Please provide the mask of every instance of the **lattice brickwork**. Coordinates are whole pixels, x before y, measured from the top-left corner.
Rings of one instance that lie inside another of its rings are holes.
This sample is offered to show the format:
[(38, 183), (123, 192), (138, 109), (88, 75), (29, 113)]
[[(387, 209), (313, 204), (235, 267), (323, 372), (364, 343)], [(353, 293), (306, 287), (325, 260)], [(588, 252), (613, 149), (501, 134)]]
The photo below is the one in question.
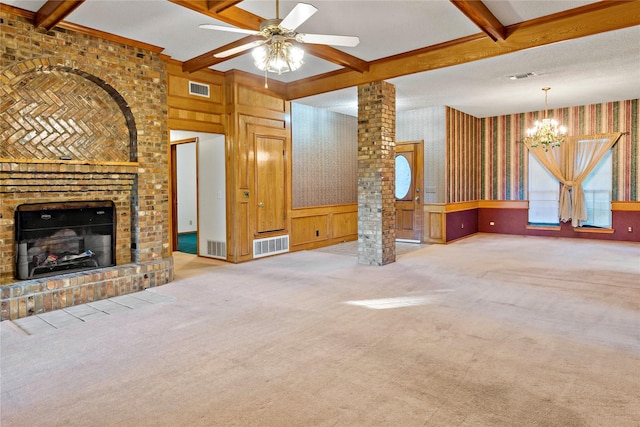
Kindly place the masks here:
[(77, 160), (112, 161), (129, 161), (130, 136), (125, 117), (116, 101), (104, 90), (92, 82), (81, 76), (73, 73), (55, 69), (45, 71), (37, 70), (16, 76), (9, 84), (0, 86), (0, 98), (4, 99), (0, 107), (0, 139), (4, 142), (0, 147), (0, 157), (24, 159), (59, 159), (65, 157)]

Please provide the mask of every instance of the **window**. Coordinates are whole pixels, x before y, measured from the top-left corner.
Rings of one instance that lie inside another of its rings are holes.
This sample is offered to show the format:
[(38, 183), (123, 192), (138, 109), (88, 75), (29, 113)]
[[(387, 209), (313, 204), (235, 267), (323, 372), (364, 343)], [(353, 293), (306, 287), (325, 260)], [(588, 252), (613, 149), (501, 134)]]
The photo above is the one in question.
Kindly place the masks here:
[(558, 210), (559, 208), (559, 182), (535, 157), (530, 151), (529, 154), (528, 190), (529, 194), (529, 206), (528, 223), (535, 225), (559, 225), (559, 220)]
[[(559, 205), (559, 182), (536, 158), (533, 154), (529, 151), (529, 166), (528, 179), (529, 201), (528, 223), (534, 225), (559, 225), (558, 211)], [(583, 188), (588, 219), (582, 223), (582, 226), (608, 228), (612, 226), (611, 206), (612, 190), (612, 151), (610, 148), (592, 172), (588, 176), (583, 183)]]
[(583, 187), (588, 219), (581, 224), (587, 226), (609, 228), (612, 226), (611, 206), (612, 188), (612, 151), (609, 149), (605, 155), (596, 167), (588, 176), (583, 183)]

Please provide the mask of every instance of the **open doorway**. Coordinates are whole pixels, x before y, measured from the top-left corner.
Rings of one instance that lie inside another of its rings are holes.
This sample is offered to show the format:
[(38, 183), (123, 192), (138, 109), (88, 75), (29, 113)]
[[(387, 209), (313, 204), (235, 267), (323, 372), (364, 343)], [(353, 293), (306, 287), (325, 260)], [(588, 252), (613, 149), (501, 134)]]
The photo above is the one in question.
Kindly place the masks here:
[(171, 131), (170, 133), (171, 149), (171, 191), (173, 246), (171, 250), (226, 260), (226, 208), (225, 163), (225, 135), (185, 131)]

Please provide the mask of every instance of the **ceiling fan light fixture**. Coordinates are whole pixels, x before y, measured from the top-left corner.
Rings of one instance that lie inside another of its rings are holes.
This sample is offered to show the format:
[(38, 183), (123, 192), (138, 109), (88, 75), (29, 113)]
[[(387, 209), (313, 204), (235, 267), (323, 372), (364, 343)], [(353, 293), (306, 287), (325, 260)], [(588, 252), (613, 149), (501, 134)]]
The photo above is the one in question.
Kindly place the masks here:
[(300, 68), (303, 64), (304, 50), (296, 46), (291, 43), (277, 38), (277, 36), (272, 39), (271, 43), (264, 44), (255, 48), (252, 52), (255, 66), (262, 71), (276, 73), (280, 75), (285, 72), (294, 71)]

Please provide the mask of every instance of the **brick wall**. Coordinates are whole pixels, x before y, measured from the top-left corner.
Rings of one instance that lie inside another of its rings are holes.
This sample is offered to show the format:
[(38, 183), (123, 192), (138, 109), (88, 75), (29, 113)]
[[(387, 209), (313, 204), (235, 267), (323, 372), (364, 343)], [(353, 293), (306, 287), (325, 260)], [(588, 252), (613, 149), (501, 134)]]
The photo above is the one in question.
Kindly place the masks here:
[[(28, 16), (13, 13), (11, 7), (3, 7), (0, 13), (0, 105), (0, 253), (0, 285), (2, 289), (2, 319), (14, 318), (167, 283), (172, 275), (169, 243), (168, 144), (166, 88), (166, 65), (159, 55), (160, 49), (131, 45), (57, 27), (50, 31), (34, 28)], [(56, 278), (15, 282), (14, 210), (19, 204), (82, 200), (112, 200), (116, 205), (117, 228), (116, 259), (118, 266), (101, 275), (76, 273), (71, 280)], [(64, 302), (45, 304), (44, 301), (60, 301), (64, 294)]]
[(384, 265), (395, 261), (395, 228), (395, 141), (395, 87), (387, 82), (375, 82), (358, 87), (358, 236), (358, 260), (360, 264)]

